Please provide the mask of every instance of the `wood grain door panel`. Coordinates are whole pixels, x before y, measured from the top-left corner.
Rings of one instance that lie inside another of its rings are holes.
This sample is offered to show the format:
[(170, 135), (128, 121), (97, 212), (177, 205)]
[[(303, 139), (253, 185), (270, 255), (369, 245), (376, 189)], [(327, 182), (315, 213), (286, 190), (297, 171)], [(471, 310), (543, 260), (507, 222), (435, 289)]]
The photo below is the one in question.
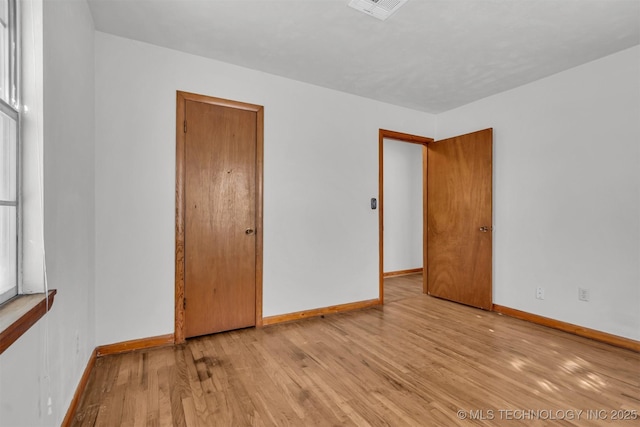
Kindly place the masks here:
[(193, 101), (186, 101), (185, 172), (185, 324), (187, 337), (195, 336), (252, 326), (256, 324), (256, 235), (255, 231), (256, 223), (256, 112)]
[[(490, 311), (492, 304), (492, 128), (482, 131), (434, 142), (428, 145), (427, 188), (427, 244), (428, 294)], [(481, 231), (481, 227), (487, 227), (486, 231)]]

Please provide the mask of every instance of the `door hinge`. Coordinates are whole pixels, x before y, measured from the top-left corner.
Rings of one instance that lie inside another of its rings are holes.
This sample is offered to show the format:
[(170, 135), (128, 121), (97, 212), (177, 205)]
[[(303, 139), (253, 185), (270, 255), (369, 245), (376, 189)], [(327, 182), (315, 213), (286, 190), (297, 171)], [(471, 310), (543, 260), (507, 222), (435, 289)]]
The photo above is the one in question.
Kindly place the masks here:
[(187, 123), (188, 122), (184, 121), (184, 133), (187, 133)]
[(184, 298), (183, 301), (183, 309), (186, 309), (186, 298)]

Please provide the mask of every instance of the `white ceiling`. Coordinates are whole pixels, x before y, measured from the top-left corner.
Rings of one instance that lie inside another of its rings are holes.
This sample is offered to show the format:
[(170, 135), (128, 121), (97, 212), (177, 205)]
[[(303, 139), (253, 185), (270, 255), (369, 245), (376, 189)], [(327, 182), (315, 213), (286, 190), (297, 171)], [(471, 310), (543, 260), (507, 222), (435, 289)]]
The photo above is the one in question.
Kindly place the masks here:
[(348, 7), (348, 0), (88, 0), (97, 30), (235, 64), (301, 81), (431, 113), (442, 112), (622, 50), (640, 43), (640, 0), (410, 0), (395, 15), (383, 22)]

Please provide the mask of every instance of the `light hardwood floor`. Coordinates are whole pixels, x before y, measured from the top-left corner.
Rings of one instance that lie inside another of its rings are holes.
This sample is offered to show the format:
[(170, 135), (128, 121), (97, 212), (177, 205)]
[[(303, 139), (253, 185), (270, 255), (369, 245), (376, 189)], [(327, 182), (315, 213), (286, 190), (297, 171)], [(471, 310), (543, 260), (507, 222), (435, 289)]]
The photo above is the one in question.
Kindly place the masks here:
[(256, 329), (247, 329), (188, 340), (184, 345), (98, 358), (74, 419), (74, 425), (279, 426), (473, 426), (477, 425), (532, 426), (564, 425), (569, 426), (638, 426), (639, 420), (614, 421), (612, 416), (640, 417), (640, 354), (533, 324), (422, 295), (419, 274), (385, 280), (385, 306)]

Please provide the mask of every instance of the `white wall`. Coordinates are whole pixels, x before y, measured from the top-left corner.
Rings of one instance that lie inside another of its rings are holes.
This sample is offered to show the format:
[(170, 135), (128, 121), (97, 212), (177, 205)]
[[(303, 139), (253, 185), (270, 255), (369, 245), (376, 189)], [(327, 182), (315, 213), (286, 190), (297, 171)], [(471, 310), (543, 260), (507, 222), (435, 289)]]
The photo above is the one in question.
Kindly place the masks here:
[[(524, 86), (439, 115), (437, 119), (437, 139), (489, 127), (494, 129), (494, 303), (638, 340), (640, 335), (640, 48), (635, 47)], [(578, 301), (578, 287), (589, 288), (590, 302)], [(545, 287), (545, 300), (537, 300), (534, 295), (538, 286)]]
[[(92, 310), (94, 303), (94, 173), (93, 169), (94, 147), (94, 40), (93, 22), (87, 4), (83, 1), (46, 1), (44, 5), (44, 160), (45, 245), (47, 252), (48, 280), (49, 288), (56, 288), (58, 293), (51, 311), (0, 356), (0, 424), (10, 426), (60, 425), (95, 344), (94, 334), (95, 326)], [(49, 396), (52, 400), (51, 407), (46, 403)]]
[(422, 164), (422, 145), (409, 143), (390, 139), (385, 139), (383, 143), (384, 161), (384, 272), (392, 272), (419, 268), (423, 268), (423, 205)]
[(369, 200), (378, 194), (378, 129), (383, 128), (424, 135), (433, 135), (433, 116), (211, 60), (97, 32), (96, 38), (96, 317), (98, 345), (171, 333), (174, 329), (174, 269), (175, 107), (176, 89), (265, 106), (264, 227), (264, 317), (378, 297), (378, 212), (370, 209)]

